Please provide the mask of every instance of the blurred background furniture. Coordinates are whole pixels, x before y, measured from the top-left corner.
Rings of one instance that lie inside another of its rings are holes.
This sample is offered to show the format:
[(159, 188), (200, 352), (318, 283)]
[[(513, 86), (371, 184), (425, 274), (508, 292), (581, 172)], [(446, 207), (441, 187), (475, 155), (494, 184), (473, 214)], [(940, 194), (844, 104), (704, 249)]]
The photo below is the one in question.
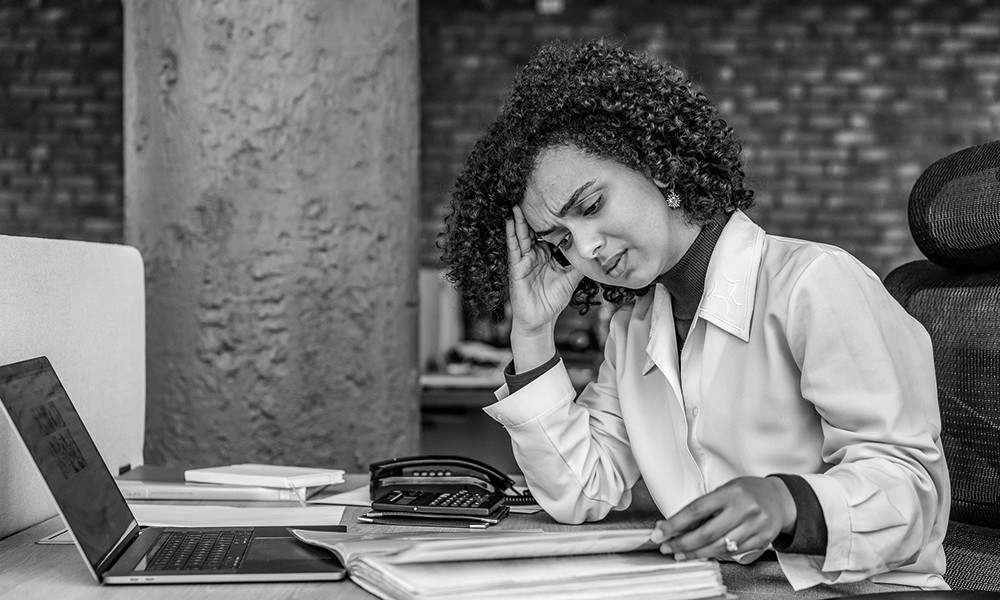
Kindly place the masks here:
[[(47, 355), (91, 433), (109, 469), (114, 473), (127, 466), (142, 465), (145, 421), (145, 303), (143, 262), (137, 249), (124, 245), (0, 235), (0, 365)], [(4, 417), (0, 418), (0, 539), (56, 515), (56, 508), (30, 457)]]
[(956, 590), (1000, 590), (1000, 140), (957, 151), (929, 166), (914, 184), (909, 201), (909, 223), (914, 240), (928, 259), (901, 265), (887, 276), (884, 284), (905, 309), (924, 325), (932, 338), (942, 422), (942, 441), (951, 478), (952, 492), (951, 519), (944, 544), (947, 561), (946, 581)]

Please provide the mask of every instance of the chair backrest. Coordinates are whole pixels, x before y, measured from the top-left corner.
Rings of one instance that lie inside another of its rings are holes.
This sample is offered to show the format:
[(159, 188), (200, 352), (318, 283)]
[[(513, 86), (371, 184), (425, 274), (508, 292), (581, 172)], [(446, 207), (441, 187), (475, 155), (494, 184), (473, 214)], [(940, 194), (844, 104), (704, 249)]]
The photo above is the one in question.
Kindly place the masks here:
[[(932, 340), (942, 421), (942, 440), (952, 484), (951, 524), (944, 544), (950, 570), (959, 577), (962, 553), (981, 556), (968, 572), (973, 576), (983, 569), (982, 552), (1000, 562), (1000, 471), (1000, 140), (953, 153), (928, 167), (913, 186), (909, 202), (909, 222), (914, 241), (929, 260), (907, 263), (889, 274), (884, 284), (902, 305), (927, 328)], [(987, 547), (962, 547), (955, 537), (965, 533), (971, 538), (982, 537)], [(953, 587), (980, 587), (975, 581), (952, 581)], [(1000, 576), (994, 575), (991, 585), (996, 585)], [(990, 547), (989, 536), (997, 540)]]
[[(0, 235), (0, 365), (44, 355), (49, 358), (91, 433), (109, 469), (116, 474), (123, 465), (141, 466), (145, 419), (145, 308), (143, 263), (138, 251), (130, 246)], [(40, 476), (6, 419), (0, 420), (0, 539), (57, 514)]]

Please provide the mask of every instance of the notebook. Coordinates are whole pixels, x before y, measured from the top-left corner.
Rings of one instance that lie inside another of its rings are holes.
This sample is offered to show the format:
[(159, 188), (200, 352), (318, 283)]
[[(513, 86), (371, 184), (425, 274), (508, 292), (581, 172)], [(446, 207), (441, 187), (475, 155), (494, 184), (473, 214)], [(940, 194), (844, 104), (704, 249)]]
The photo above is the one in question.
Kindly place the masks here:
[(0, 404), (36, 465), (93, 577), (104, 584), (312, 581), (344, 579), (346, 571), (329, 551), (300, 542), (290, 533), (291, 529), (346, 531), (342, 526), (199, 528), (140, 527), (48, 359), (41, 357), (0, 367)]

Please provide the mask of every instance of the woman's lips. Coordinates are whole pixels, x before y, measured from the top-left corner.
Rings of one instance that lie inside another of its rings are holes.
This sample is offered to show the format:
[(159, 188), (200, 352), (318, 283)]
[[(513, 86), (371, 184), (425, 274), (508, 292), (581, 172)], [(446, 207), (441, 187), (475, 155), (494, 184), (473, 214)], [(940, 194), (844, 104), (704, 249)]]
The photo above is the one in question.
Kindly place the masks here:
[(622, 252), (614, 256), (604, 263), (602, 267), (607, 275), (612, 278), (618, 278), (624, 273), (627, 263), (627, 259), (626, 257), (627, 251), (622, 251)]

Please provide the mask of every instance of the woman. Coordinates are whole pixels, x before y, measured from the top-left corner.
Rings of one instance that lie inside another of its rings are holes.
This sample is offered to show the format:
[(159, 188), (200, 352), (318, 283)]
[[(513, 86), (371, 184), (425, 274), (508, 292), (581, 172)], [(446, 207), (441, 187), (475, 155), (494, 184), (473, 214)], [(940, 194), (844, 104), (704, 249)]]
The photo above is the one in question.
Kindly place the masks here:
[[(793, 597), (820, 597), (908, 588), (946, 589), (942, 545), (951, 493), (939, 440), (940, 425), (931, 348), (927, 333), (892, 299), (872, 272), (839, 248), (767, 235), (741, 211), (752, 206), (752, 192), (744, 187), (739, 144), (707, 98), (671, 66), (600, 40), (582, 44), (550, 43), (540, 49), (514, 81), (510, 98), (473, 150), (457, 182), (443, 240), (444, 260), (467, 305), (480, 313), (495, 314), (510, 301), (512, 362), (496, 403), (484, 410), (509, 430), (517, 460), (537, 500), (557, 520), (573, 523), (596, 520), (630, 505), (632, 488), (641, 477), (663, 516), (651, 536), (679, 560), (717, 556), (737, 562), (723, 567), (726, 584), (735, 592), (753, 589), (772, 598), (810, 588)], [(577, 396), (553, 344), (555, 319), (567, 305), (590, 306), (599, 295), (616, 307), (597, 380)]]

